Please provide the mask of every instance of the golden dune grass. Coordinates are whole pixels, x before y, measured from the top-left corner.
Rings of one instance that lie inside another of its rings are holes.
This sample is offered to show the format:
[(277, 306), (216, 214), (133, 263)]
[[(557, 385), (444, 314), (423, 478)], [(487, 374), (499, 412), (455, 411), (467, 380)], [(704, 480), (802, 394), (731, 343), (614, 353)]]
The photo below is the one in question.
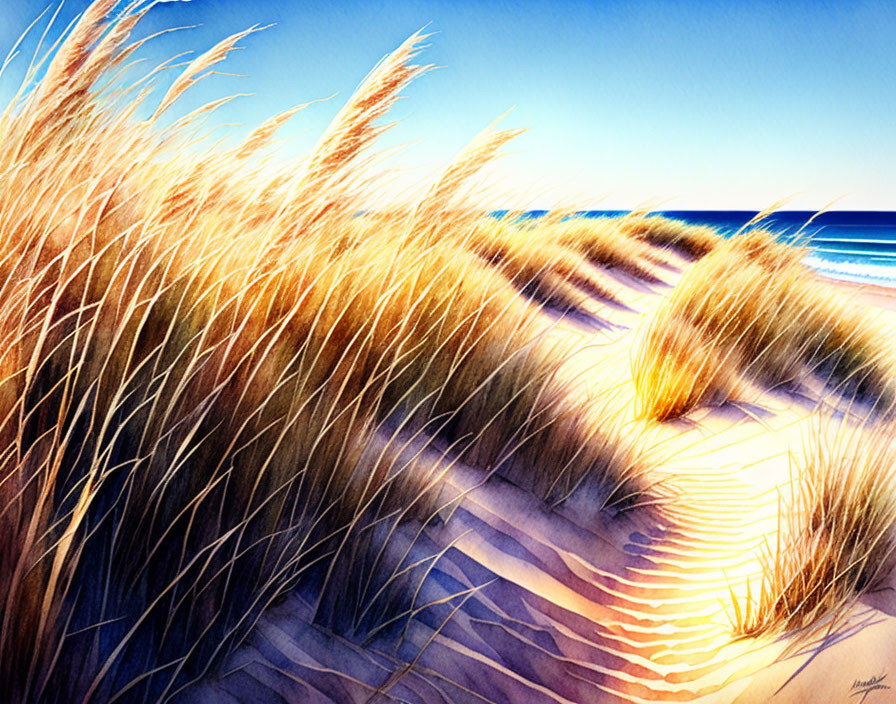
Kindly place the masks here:
[(465, 230), (465, 244), (484, 259), (500, 268), (512, 281), (545, 304), (562, 310), (587, 309), (589, 297), (597, 297), (609, 302), (618, 302), (616, 288), (601, 274), (602, 270), (622, 272), (648, 283), (661, 283), (656, 267), (664, 263), (661, 253), (645, 241), (628, 233), (624, 226), (625, 218), (582, 218), (573, 213), (569, 218), (547, 216), (543, 219), (519, 221), (510, 213), (500, 220), (480, 220)]
[(688, 255), (698, 258), (710, 253), (720, 242), (722, 238), (712, 227), (701, 225), (692, 225), (682, 221), (657, 215), (650, 216), (635, 213), (621, 219), (621, 226), (624, 231), (635, 237), (658, 247), (666, 247), (676, 249)]
[(642, 240), (627, 229), (625, 217), (620, 218), (571, 218), (563, 222), (551, 225), (549, 229), (557, 240), (579, 251), (592, 262), (608, 269), (617, 269), (637, 278), (653, 283), (659, 282), (652, 265), (662, 261), (653, 250)]
[(792, 501), (781, 509), (781, 527), (777, 544), (763, 554), (763, 580), (757, 596), (736, 604), (734, 626), (736, 634), (749, 636), (778, 631), (786, 631), (813, 626), (823, 618), (838, 615), (858, 597), (880, 583), (892, 571), (896, 541), (896, 432), (892, 423), (868, 424), (863, 428), (827, 420), (814, 423), (801, 457), (795, 459), (795, 484)]
[(549, 306), (563, 310), (586, 309), (590, 296), (597, 296), (608, 301), (616, 300), (614, 294), (596, 274), (589, 270), (587, 258), (573, 248), (564, 245), (548, 227), (526, 227), (510, 222), (494, 220), (478, 222), (467, 230), (465, 244), (486, 261), (500, 269), (512, 282), (538, 300)]
[(634, 359), (634, 376), (642, 414), (661, 420), (682, 415), (698, 405), (738, 398), (748, 383), (770, 387), (797, 382), (811, 372), (819, 375), (840, 392), (868, 399), (880, 410), (887, 410), (894, 401), (893, 361), (887, 354), (877, 326), (864, 315), (851, 309), (846, 298), (822, 284), (801, 262), (803, 250), (778, 243), (770, 232), (755, 230), (724, 241), (691, 268), (649, 322)]
[[(484, 255), (482, 231), (502, 237), (493, 221), (469, 231), (476, 217), (463, 207), (462, 182), (506, 140), (496, 139), (450, 166), (413, 212), (358, 219), (357, 212), (377, 180), (371, 148), (398, 93), (426, 68), (411, 64), (422, 36), (414, 35), (373, 70), (303, 161), (273, 168), (266, 150), (277, 130), (296, 110), (274, 117), (233, 148), (205, 147), (198, 121), (217, 105), (207, 105), (163, 128), (155, 121), (249, 33), (232, 36), (188, 64), (143, 122), (136, 109), (154, 99), (152, 91), (108, 81), (140, 48), (128, 35), (143, 13), (134, 4), (111, 20), (114, 2), (94, 3), (51, 56), (45, 78), (22, 93), (0, 116), (0, 338), (0, 595), (0, 674), (6, 702), (37, 701), (53, 692), (68, 692), (72, 700), (163, 699), (205, 672), (244, 636), (264, 609), (298, 583), (325, 588), (347, 562), (363, 570), (374, 529), (387, 536), (398, 522), (437, 520), (443, 464), (406, 450), (421, 439), (437, 453), (512, 477), (549, 501), (561, 500), (584, 481), (596, 482), (607, 505), (636, 503), (644, 488), (634, 474), (639, 460), (605, 420), (569, 396), (554, 376), (559, 361), (542, 346), (536, 306), (517, 294), (550, 267), (552, 287), (572, 291), (579, 285), (568, 251), (532, 265), (524, 245), (508, 245), (502, 263)], [(332, 625), (342, 621), (322, 605), (320, 619)]]

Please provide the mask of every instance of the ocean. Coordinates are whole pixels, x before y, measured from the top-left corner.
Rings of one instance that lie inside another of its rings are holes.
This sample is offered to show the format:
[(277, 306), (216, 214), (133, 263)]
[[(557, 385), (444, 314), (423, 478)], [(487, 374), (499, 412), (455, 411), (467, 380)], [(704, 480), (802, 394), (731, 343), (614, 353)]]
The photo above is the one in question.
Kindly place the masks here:
[[(812, 250), (804, 262), (825, 276), (854, 282), (896, 287), (896, 212), (876, 211), (831, 211), (823, 213), (805, 226), (814, 213), (810, 211), (779, 211), (770, 216), (761, 226), (780, 234), (782, 239), (789, 240), (802, 228), (801, 242)], [(664, 215), (696, 223), (712, 225), (727, 234), (733, 234), (758, 213), (754, 211), (667, 211)]]
[[(811, 211), (777, 211), (760, 225), (779, 234), (782, 240), (790, 240), (803, 227), (800, 237), (803, 245), (812, 249), (804, 262), (825, 276), (860, 283), (869, 283), (896, 288), (896, 212), (884, 211), (831, 211), (823, 213), (805, 226), (815, 213)], [(706, 224), (716, 227), (724, 234), (733, 234), (757, 215), (757, 211), (689, 211), (661, 211), (659, 214), (697, 224)], [(627, 211), (588, 211), (580, 214), (588, 217), (619, 216)], [(525, 217), (539, 217), (548, 211), (530, 211)], [(495, 211), (500, 214), (507, 211)]]

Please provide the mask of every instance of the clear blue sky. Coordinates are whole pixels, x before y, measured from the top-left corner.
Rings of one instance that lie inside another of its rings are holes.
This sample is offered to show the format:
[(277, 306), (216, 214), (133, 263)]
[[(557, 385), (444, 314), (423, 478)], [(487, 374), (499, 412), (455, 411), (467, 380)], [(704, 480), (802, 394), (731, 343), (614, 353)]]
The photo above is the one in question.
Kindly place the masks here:
[[(530, 186), (543, 195), (533, 205), (549, 205), (558, 197), (585, 207), (631, 207), (645, 201), (662, 202), (666, 208), (762, 208), (781, 197), (800, 192), (791, 207), (816, 208), (841, 195), (843, 209), (896, 209), (896, 4), (890, 0), (838, 2), (494, 2), (463, 0), (381, 0), (377, 2), (328, 2), (281, 0), (195, 0), (162, 5), (152, 12), (143, 32), (165, 26), (202, 23), (202, 27), (168, 37), (152, 50), (157, 60), (183, 49), (205, 50), (225, 35), (256, 23), (277, 25), (242, 42), (246, 49), (232, 56), (225, 68), (249, 78), (214, 78), (195, 93), (195, 102), (233, 92), (255, 93), (222, 111), (217, 119), (249, 126), (289, 106), (338, 92), (336, 99), (307, 109), (290, 128), (296, 150), (308, 147), (371, 66), (412, 32), (426, 25), (434, 34), (422, 59), (442, 66), (413, 85), (394, 115), (402, 120), (383, 145), (409, 143), (396, 162), (418, 170), (446, 161), (483, 127), (511, 107), (503, 125), (529, 128), (495, 170), (509, 190)], [(4, 54), (16, 37), (45, 6), (44, 0), (0, 0), (0, 48)], [(84, 0), (68, 0), (59, 17), (68, 20), (87, 5)], [(0, 95), (9, 96), (15, 76), (4, 77)]]

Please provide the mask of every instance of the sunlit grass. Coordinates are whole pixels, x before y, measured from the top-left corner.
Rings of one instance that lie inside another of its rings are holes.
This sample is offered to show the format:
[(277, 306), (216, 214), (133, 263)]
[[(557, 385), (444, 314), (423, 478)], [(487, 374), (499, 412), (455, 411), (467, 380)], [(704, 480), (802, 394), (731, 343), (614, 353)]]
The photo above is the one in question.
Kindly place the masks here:
[(824, 284), (801, 263), (802, 249), (778, 243), (772, 234), (758, 230), (728, 239), (692, 266), (650, 320), (634, 359), (634, 375), (642, 414), (661, 420), (682, 415), (698, 405), (738, 398), (745, 385), (756, 384), (768, 387), (797, 382), (810, 373), (817, 374), (838, 390), (870, 399), (882, 411), (890, 407), (894, 399), (893, 360), (889, 357), (877, 326), (864, 314), (851, 307), (846, 297)]
[[(128, 35), (142, 15), (134, 6), (110, 20), (116, 2), (101, 0), (90, 7), (48, 61), (45, 77), (18, 97), (0, 117), (0, 337), (0, 599), (0, 678), (9, 702), (38, 700), (48, 692), (66, 692), (70, 700), (163, 699), (211, 668), (246, 635), (264, 610), (293, 587), (329, 590), (347, 563), (362, 572), (398, 523), (438, 521), (443, 473), (458, 460), (501, 473), (555, 504), (584, 482), (596, 482), (605, 506), (632, 506), (644, 492), (632, 443), (557, 380), (558, 360), (544, 344), (539, 304), (519, 294), (540, 287), (578, 306), (600, 282), (579, 271), (583, 249), (568, 238), (544, 251), (464, 205), (463, 185), (510, 135), (480, 142), (446, 169), (414, 208), (357, 216), (378, 182), (372, 146), (400, 90), (427, 69), (413, 64), (422, 36), (414, 35), (372, 71), (303, 160), (275, 168), (268, 157), (275, 132), (296, 110), (274, 117), (234, 147), (206, 146), (200, 120), (217, 106), (213, 102), (163, 128), (158, 120), (176, 110), (179, 98), (248, 34), (234, 35), (186, 65), (161, 99), (138, 83), (127, 90), (111, 79), (139, 47)], [(323, 625), (359, 624), (369, 603), (336, 601), (338, 613), (322, 599), (318, 616)], [(135, 117), (155, 99), (149, 120)], [(419, 441), (433, 452), (407, 452)]]
[(634, 214), (621, 220), (621, 226), (624, 231), (635, 237), (658, 247), (672, 248), (692, 257), (698, 258), (710, 253), (720, 242), (722, 238), (713, 228), (703, 225), (693, 225), (683, 221), (658, 215), (642, 216)]
[(751, 636), (810, 627), (824, 618), (839, 615), (860, 596), (881, 583), (892, 571), (896, 542), (896, 431), (891, 423), (869, 424), (864, 427), (853, 427), (830, 420), (814, 422), (801, 456), (794, 458), (793, 499), (782, 504), (778, 541), (764, 553), (762, 584), (753, 596), (740, 600), (735, 609), (735, 634)]

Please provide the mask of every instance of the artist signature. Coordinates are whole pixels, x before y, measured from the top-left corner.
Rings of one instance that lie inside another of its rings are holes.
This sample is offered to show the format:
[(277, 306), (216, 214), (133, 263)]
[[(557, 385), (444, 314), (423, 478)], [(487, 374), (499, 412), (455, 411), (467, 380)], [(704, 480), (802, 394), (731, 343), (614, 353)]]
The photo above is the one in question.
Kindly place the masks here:
[(861, 695), (860, 703), (864, 702), (869, 693), (876, 690), (883, 690), (890, 689), (890, 686), (883, 684), (883, 680), (886, 678), (887, 674), (883, 674), (866, 680), (855, 680), (852, 685), (850, 697)]

